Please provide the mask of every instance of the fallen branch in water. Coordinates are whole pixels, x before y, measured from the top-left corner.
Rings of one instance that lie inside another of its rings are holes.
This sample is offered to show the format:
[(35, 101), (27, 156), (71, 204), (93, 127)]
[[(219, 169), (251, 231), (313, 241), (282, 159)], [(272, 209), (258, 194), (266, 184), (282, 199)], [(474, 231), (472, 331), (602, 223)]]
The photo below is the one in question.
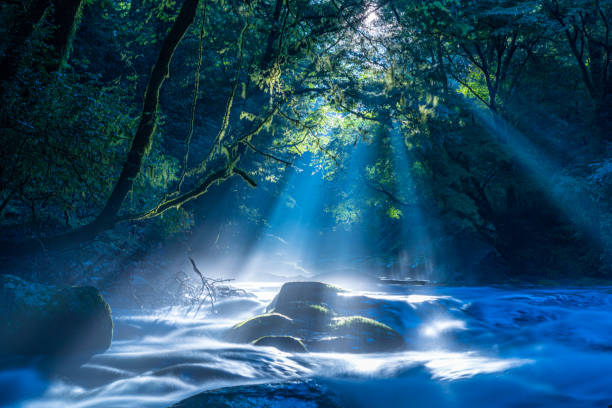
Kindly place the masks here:
[[(193, 258), (189, 257), (191, 263), (194, 271), (199, 277), (202, 283), (199, 295), (197, 296), (198, 304), (197, 308), (194, 314), (194, 318), (198, 314), (202, 304), (207, 300), (210, 302), (212, 311), (215, 314), (215, 303), (218, 297), (240, 296), (248, 293), (242, 289), (233, 288), (228, 285), (219, 285), (221, 284), (236, 280), (232, 278), (222, 279), (217, 279), (209, 278), (203, 275), (197, 266)], [(202, 297), (205, 291), (206, 291), (206, 295)]]

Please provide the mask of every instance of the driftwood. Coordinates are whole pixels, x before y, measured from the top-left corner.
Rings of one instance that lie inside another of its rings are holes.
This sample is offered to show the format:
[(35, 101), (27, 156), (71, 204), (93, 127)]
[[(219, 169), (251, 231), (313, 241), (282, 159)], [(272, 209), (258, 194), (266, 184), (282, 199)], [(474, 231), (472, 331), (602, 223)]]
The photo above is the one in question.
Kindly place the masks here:
[(236, 280), (232, 278), (220, 279), (215, 279), (204, 276), (197, 266), (193, 258), (189, 257), (193, 270), (199, 277), (202, 283), (200, 291), (196, 298), (197, 302), (197, 307), (193, 316), (197, 316), (202, 305), (207, 301), (210, 303), (212, 312), (215, 313), (215, 303), (219, 297), (243, 296), (247, 295), (246, 290), (231, 287), (225, 283)]

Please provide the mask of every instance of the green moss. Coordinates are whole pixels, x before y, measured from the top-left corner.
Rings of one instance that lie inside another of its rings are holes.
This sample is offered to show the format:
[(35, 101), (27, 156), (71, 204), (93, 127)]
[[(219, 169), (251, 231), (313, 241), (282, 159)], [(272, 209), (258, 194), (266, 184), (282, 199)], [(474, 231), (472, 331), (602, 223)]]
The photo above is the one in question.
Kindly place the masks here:
[(269, 313), (257, 316), (237, 324), (230, 329), (227, 334), (229, 341), (250, 342), (260, 337), (270, 335), (288, 335), (293, 326), (293, 320), (287, 316), (277, 313)]
[(308, 305), (309, 308), (321, 314), (328, 315), (330, 315), (334, 313), (329, 309), (321, 305)]
[(260, 315), (255, 316), (237, 324), (232, 327), (234, 329), (238, 329), (242, 327), (243, 327), (249, 323), (254, 323), (263, 319), (270, 318), (274, 316), (278, 316), (287, 319), (291, 320), (290, 318), (279, 313), (270, 312), (272, 313), (268, 313)]
[(396, 331), (387, 325), (370, 318), (365, 317), (361, 316), (350, 316), (344, 317), (333, 318), (332, 329), (339, 331), (346, 332), (356, 330), (369, 329), (367, 328), (394, 332)]
[(282, 308), (274, 309), (274, 311), (279, 312), (294, 319), (297, 327), (306, 328), (315, 328), (319, 329), (328, 326), (335, 313), (323, 304), (315, 304), (305, 301), (292, 301), (283, 303)]
[(324, 283), (328, 289), (333, 290), (340, 293), (342, 292), (346, 292), (348, 291), (338, 286), (332, 284)]
[(404, 341), (402, 337), (398, 332), (387, 325), (372, 319), (361, 316), (348, 316), (334, 319), (331, 326), (331, 332), (340, 336), (320, 343), (318, 346), (323, 350), (328, 350), (358, 352), (378, 352), (398, 349), (404, 346)]

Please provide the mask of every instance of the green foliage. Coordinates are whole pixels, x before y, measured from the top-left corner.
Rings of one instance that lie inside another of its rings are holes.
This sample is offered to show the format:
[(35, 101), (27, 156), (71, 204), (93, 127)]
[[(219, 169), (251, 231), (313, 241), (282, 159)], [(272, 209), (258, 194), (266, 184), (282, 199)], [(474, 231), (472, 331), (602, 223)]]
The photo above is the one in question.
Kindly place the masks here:
[(327, 210), (331, 213), (335, 220), (336, 224), (342, 226), (347, 229), (350, 229), (350, 225), (360, 221), (362, 218), (360, 207), (355, 200), (350, 198), (345, 194), (338, 204), (332, 208)]
[[(112, 185), (107, 182), (116, 178), (121, 168), (120, 164), (128, 146), (134, 123), (129, 109), (121, 109), (125, 97), (117, 86), (103, 86), (95, 79), (82, 79), (70, 72), (49, 78), (47, 85), (29, 88), (27, 97), (18, 99), (17, 94), (5, 99), (6, 107), (1, 114), (5, 130), (0, 137), (0, 155), (7, 165), (1, 179), (2, 190), (13, 194), (14, 198), (5, 209), (5, 218), (12, 224), (34, 224), (40, 222), (53, 225), (62, 224), (74, 227), (80, 225), (97, 212)], [(48, 79), (38, 77), (40, 82)]]
[(390, 218), (399, 220), (402, 216), (403, 212), (399, 209), (394, 207), (390, 207), (387, 209), (387, 213)]
[[(408, 234), (428, 236), (432, 230), (456, 237), (476, 235), (503, 256), (521, 258), (508, 248), (517, 230), (547, 235), (510, 222), (516, 214), (527, 212), (526, 202), (541, 201), (540, 215), (553, 213), (537, 172), (525, 166), (506, 138), (514, 132), (526, 134), (532, 150), (546, 151), (563, 165), (552, 181), (568, 195), (588, 196), (597, 208), (607, 208), (608, 193), (599, 181), (583, 182), (590, 172), (572, 169), (568, 157), (584, 143), (607, 138), (606, 118), (610, 117), (609, 27), (611, 1), (460, 0), (371, 2), (285, 1), (264, 0), (251, 3), (201, 2), (195, 21), (173, 56), (169, 79), (162, 88), (156, 132), (120, 214), (145, 214), (156, 219), (142, 234), (151, 232), (160, 239), (189, 230), (217, 204), (204, 200), (196, 206), (184, 201), (156, 213), (163, 203), (198, 190), (211, 173), (221, 173), (220, 182), (239, 172), (249, 185), (261, 184), (268, 197), (278, 197), (293, 174), (307, 171), (322, 178), (321, 230), (361, 229), (372, 239), (366, 244), (392, 257), (415, 243), (408, 243)], [(45, 40), (51, 29), (43, 20), (25, 42), (17, 76), (2, 85), (0, 203), (1, 226), (21, 237), (40, 236), (84, 226), (100, 213), (122, 169), (137, 127), (144, 90), (161, 45), (182, 3), (174, 0), (92, 1), (87, 2), (67, 67), (56, 73), (46, 67), (51, 51)], [(245, 185), (230, 184), (237, 204), (224, 212), (253, 225), (266, 225), (269, 211)], [(2, 5), (0, 35), (9, 36), (20, 11), (15, 5)], [(577, 160), (601, 163), (606, 158), (585, 156)], [(561, 206), (572, 202), (553, 188)], [(375, 5), (375, 22), (364, 21)], [(288, 208), (300, 208), (286, 193)], [(1, 55), (10, 52), (2, 43)]]

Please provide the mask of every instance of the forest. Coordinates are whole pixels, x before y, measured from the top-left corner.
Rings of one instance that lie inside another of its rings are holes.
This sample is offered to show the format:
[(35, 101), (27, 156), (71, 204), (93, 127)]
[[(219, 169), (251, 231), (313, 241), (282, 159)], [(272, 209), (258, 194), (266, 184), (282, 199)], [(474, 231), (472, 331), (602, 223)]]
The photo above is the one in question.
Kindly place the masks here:
[(527, 406), (600, 407), (612, 405), (612, 0), (1, 0), (0, 15), (0, 406), (15, 407), (432, 407)]

